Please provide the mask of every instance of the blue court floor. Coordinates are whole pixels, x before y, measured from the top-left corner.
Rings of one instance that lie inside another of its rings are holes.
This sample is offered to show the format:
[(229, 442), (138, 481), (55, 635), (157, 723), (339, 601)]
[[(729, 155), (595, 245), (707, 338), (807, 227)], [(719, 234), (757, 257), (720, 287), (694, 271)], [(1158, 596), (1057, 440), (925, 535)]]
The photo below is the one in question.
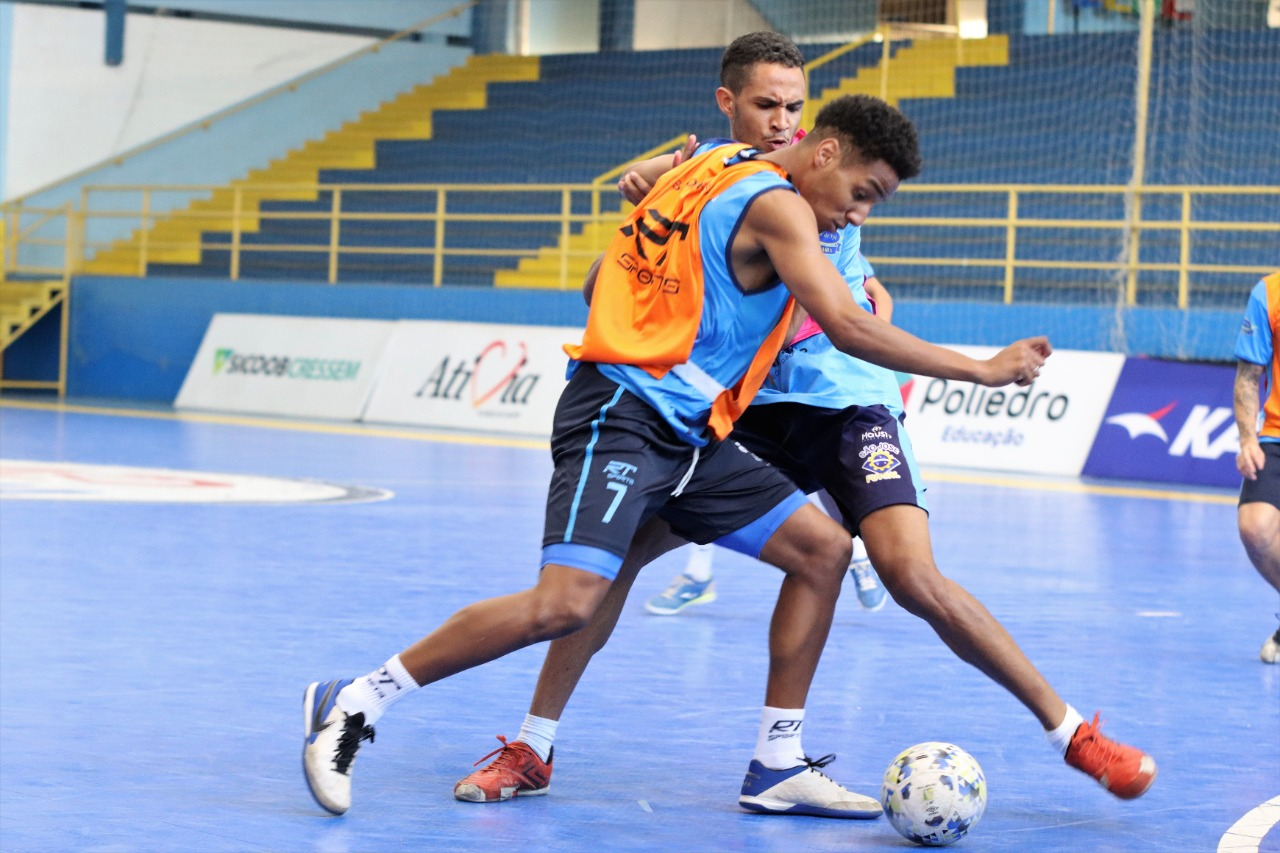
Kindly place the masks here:
[[(717, 552), (718, 601), (674, 617), (650, 617), (641, 605), (683, 565), (680, 551), (643, 571), (611, 644), (598, 655), (560, 725), (550, 795), (488, 806), (455, 802), (451, 785), (521, 723), (544, 650), (536, 646), (422, 690), (390, 710), (355, 766), (353, 808), (341, 819), (326, 815), (310, 799), (300, 771), (302, 690), (311, 681), (366, 673), (473, 600), (521, 589), (535, 580), (550, 456), (543, 443), (398, 430), (0, 401), (0, 601), (0, 851), (853, 851), (913, 849), (885, 822), (758, 816), (739, 811), (735, 799), (753, 749), (764, 685), (767, 625), (780, 573), (728, 552)], [(1280, 669), (1256, 658), (1280, 603), (1249, 565), (1235, 536), (1233, 495), (926, 469), (935, 548), (944, 571), (983, 599), (1067, 700), (1117, 738), (1149, 750), (1161, 774), (1144, 799), (1122, 803), (1060, 761), (1028, 711), (949, 652), (924, 624), (892, 604), (876, 614), (862, 611), (847, 584), (809, 704), (804, 742), (811, 755), (838, 754), (828, 773), (853, 789), (877, 796), (883, 771), (897, 751), (923, 740), (951, 741), (972, 752), (986, 771), (991, 796), (984, 820), (954, 849), (974, 851), (1280, 851), (1280, 748)], [(299, 483), (346, 487), (305, 503), (289, 488)]]

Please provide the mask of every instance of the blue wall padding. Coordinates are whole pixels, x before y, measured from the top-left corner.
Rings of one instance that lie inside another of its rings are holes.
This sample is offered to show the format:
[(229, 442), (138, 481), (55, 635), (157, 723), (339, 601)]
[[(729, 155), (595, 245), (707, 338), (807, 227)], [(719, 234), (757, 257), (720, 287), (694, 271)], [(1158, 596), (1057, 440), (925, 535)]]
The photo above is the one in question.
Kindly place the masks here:
[[(240, 282), (169, 278), (82, 277), (73, 281), (68, 395), (169, 403), (175, 397), (212, 316), (217, 312), (384, 319), (428, 319), (537, 325), (583, 326), (587, 312), (579, 292), (398, 285)], [(1045, 305), (1006, 305), (965, 302), (896, 301), (894, 323), (928, 340), (941, 343), (1000, 345), (1035, 334), (1047, 334), (1057, 348), (1111, 351), (1195, 360), (1229, 361), (1240, 320), (1238, 312), (1144, 308), (1123, 309)]]
[(586, 307), (579, 292), (569, 292), (414, 286), (241, 282), (167, 278), (83, 277), (73, 280), (68, 395), (75, 397), (118, 398), (170, 403), (176, 395), (212, 316), (218, 312), (377, 319), (430, 319), (538, 325), (585, 325)]

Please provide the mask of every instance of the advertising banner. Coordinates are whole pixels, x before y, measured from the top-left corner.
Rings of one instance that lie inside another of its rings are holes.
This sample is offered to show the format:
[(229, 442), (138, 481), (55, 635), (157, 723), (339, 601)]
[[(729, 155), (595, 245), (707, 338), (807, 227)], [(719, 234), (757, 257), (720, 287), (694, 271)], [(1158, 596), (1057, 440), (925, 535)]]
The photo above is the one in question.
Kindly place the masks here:
[(549, 436), (556, 404), (565, 384), (565, 370), (568, 359), (561, 346), (581, 339), (582, 329), (569, 327), (520, 326), (455, 322), (403, 321), (397, 323), (381, 376), (364, 415), (364, 421), (477, 430), (526, 435)]
[[(1013, 386), (995, 389), (969, 383), (915, 376), (902, 388), (907, 416), (905, 424), (919, 463), (1019, 472), (1079, 476), (1125, 358), (1120, 354), (1055, 350), (1034, 383), (1024, 388)], [(988, 358), (1000, 350), (993, 347), (955, 346), (956, 350), (976, 358)]]
[(1128, 359), (1125, 364), (1083, 471), (1086, 476), (1232, 487), (1238, 486), (1241, 479), (1234, 465), (1240, 442), (1233, 415), (1233, 388), (1235, 373), (1233, 367), (1146, 359)]
[(396, 323), (386, 321), (218, 313), (213, 317), (174, 403), (175, 407), (273, 415), (358, 420), (374, 385), (380, 359)]

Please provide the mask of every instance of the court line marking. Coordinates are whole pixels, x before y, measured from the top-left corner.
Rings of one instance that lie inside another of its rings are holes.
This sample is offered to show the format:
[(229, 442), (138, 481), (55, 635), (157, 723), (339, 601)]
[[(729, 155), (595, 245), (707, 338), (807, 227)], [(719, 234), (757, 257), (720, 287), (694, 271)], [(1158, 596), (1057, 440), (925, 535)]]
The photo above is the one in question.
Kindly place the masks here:
[[(366, 425), (321, 423), (239, 415), (224, 415), (211, 413), (127, 408), (33, 401), (0, 399), (0, 407), (64, 413), (144, 418), (327, 434), (361, 436), (442, 443), (532, 449), (550, 449), (548, 440), (507, 438), (474, 434), (454, 434)], [(1006, 488), (1229, 505), (1238, 503), (1237, 495), (1210, 492), (1130, 486), (1111, 486), (1092, 483), (1051, 481), (993, 474), (949, 471), (929, 468), (924, 471), (927, 478), (938, 482), (998, 486)]]
[(1280, 796), (1277, 796), (1252, 809), (1243, 816), (1224, 833), (1217, 847), (1217, 853), (1257, 853), (1261, 842), (1266, 836), (1280, 821)]
[(144, 418), (329, 434), (365, 436), (446, 443), (499, 446), (536, 449), (549, 449), (549, 442), (545, 440), (508, 438), (428, 432), (420, 430), (345, 424), (333, 424), (237, 415), (221, 415), (212, 413), (123, 408), (29, 401), (0, 400), (0, 407), (94, 415)]
[(926, 477), (937, 481), (1002, 486), (1015, 489), (1019, 488), (1061, 492), (1156, 499), (1230, 505), (1237, 505), (1238, 495), (1195, 491), (1184, 491), (1151, 487), (1121, 486), (1111, 486), (1089, 483), (1021, 479), (996, 475), (985, 475), (963, 474), (935, 469), (925, 469)]

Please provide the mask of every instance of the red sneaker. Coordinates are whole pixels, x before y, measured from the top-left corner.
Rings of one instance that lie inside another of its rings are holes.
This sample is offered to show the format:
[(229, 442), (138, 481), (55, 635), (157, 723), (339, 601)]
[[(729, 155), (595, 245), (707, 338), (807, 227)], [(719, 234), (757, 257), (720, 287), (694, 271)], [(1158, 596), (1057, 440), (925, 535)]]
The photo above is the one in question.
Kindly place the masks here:
[(454, 795), (457, 800), (472, 802), (494, 802), (505, 801), (517, 796), (545, 795), (549, 789), (554, 749), (545, 764), (531, 748), (521, 741), (508, 742), (504, 736), (497, 735), (503, 746), (483, 757), (474, 764), (478, 765), (493, 755), (498, 756), (487, 766), (470, 774), (455, 785)]
[(1157, 770), (1154, 760), (1140, 750), (1111, 740), (1100, 732), (1099, 714), (1095, 713), (1092, 723), (1082, 723), (1073, 735), (1065, 757), (1066, 763), (1095, 778), (1105, 788), (1120, 799), (1134, 799), (1145, 793), (1154, 780)]

